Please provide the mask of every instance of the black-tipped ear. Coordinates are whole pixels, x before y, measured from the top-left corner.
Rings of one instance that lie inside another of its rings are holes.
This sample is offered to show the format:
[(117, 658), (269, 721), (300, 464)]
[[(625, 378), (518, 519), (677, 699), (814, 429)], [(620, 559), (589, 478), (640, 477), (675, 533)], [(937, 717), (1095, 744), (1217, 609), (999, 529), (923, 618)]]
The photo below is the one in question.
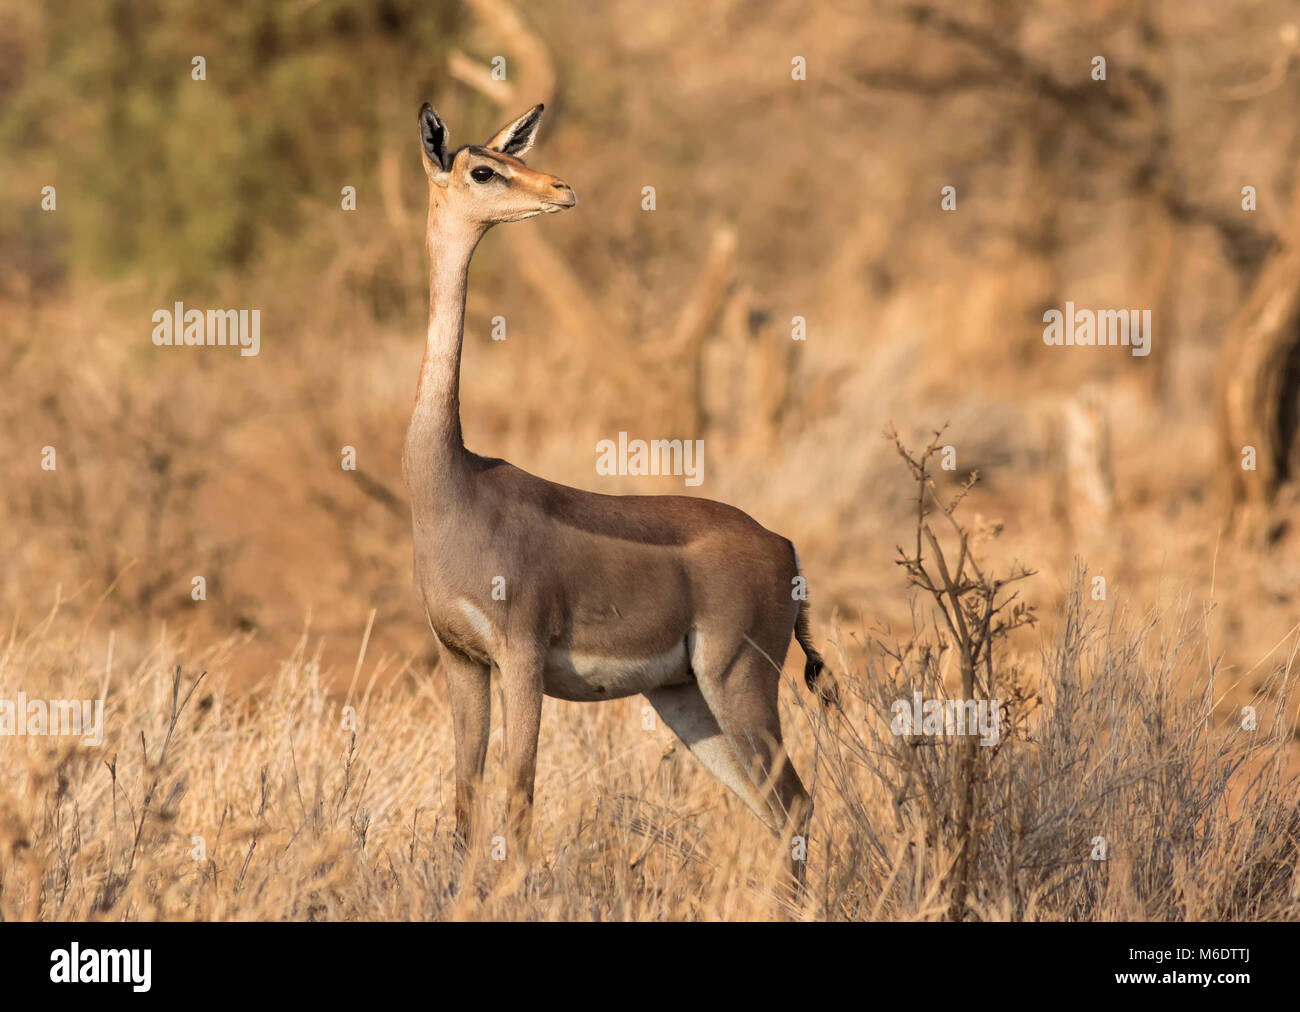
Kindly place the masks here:
[(515, 157), (519, 157), (529, 150), (533, 144), (541, 121), (544, 105), (538, 104), (512, 123), (500, 130), (485, 146), (490, 149)]
[(448, 160), (449, 148), (449, 132), (431, 105), (427, 102), (420, 108), (419, 119), (421, 140), (424, 153), (436, 169), (446, 172), (449, 168)]

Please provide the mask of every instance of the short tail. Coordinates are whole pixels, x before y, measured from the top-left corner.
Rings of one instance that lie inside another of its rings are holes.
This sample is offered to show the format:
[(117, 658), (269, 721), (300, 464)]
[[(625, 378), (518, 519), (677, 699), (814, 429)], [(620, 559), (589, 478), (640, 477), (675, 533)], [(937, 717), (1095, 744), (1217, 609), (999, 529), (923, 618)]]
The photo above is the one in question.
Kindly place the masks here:
[(795, 627), (795, 638), (806, 655), (805, 674), (805, 681), (808, 688), (819, 696), (826, 705), (840, 708), (840, 697), (837, 684), (819, 652), (814, 646), (809, 628), (809, 607), (806, 597), (800, 601)]

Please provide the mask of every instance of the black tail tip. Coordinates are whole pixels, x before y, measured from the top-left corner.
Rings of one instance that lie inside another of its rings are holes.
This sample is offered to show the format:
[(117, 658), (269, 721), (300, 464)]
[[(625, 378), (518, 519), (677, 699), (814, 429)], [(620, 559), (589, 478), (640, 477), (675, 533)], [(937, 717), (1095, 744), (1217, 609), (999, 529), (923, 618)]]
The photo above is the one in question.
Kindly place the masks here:
[(810, 691), (815, 692), (826, 705), (839, 708), (841, 704), (840, 696), (837, 683), (826, 668), (824, 662), (819, 658), (808, 657), (805, 667), (805, 682)]

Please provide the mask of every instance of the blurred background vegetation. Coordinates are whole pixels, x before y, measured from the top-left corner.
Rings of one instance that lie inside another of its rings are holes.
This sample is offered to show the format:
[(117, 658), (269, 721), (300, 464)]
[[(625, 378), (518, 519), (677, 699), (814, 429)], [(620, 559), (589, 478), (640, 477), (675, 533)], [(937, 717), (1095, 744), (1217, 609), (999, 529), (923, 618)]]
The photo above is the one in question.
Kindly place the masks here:
[[(1290, 472), (1280, 463), (1268, 488), (1230, 489), (1235, 435), (1214, 405), (1252, 327), (1249, 306), (1285, 303), (1265, 336), (1296, 330), (1293, 263), (1299, 13), (1284, 0), (879, 2), (756, 0), (679, 4), (392, 0), (225, 4), (0, 0), (0, 451), (3, 457), (0, 606), (22, 627), (59, 600), (122, 650), (146, 651), (160, 621), (196, 637), (252, 636), (243, 674), (258, 678), (308, 621), (345, 672), (374, 609), (374, 643), (411, 670), (425, 670), (433, 652), (410, 591), (410, 533), (398, 463), (426, 314), (425, 188), (416, 141), (415, 110), (433, 100), (458, 143), (477, 142), (537, 100), (549, 107), (532, 163), (573, 183), (581, 202), (573, 214), (494, 231), (480, 248), (471, 277), (462, 398), (468, 445), (555, 480), (599, 491), (692, 492), (735, 503), (800, 545), (820, 626), (875, 627), (906, 620), (910, 608), (893, 558), (912, 506), (882, 429), (891, 420), (912, 440), (947, 422), (959, 469), (944, 480), (982, 472), (973, 500), (995, 553), (1041, 569), (1031, 592), (1043, 606), (1059, 602), (1076, 555), (1107, 577), (1112, 597), (1140, 609), (1179, 595), (1216, 608), (1215, 645), (1248, 672), (1293, 629), (1300, 558), (1290, 532)], [(262, 355), (152, 346), (150, 313), (179, 300), (190, 306), (262, 309)], [(1155, 322), (1153, 354), (1044, 347), (1041, 314), (1068, 301), (1094, 308), (1151, 308)], [(705, 485), (595, 475), (595, 442), (618, 433), (706, 439)], [(1262, 352), (1243, 388), (1287, 367)], [(1284, 460), (1291, 436), (1275, 417), (1267, 434)], [(1241, 498), (1265, 513), (1253, 529), (1239, 519)], [(42, 446), (58, 447), (58, 472), (39, 469)], [(490, 341), (489, 320), (506, 316), (508, 340)], [(339, 468), (341, 447), (357, 448), (359, 471)], [(57, 187), (57, 211), (40, 210), (42, 187)], [(192, 576), (207, 578), (208, 600), (191, 601)], [(943, 186), (956, 187), (957, 211), (940, 210)], [(807, 341), (791, 341), (792, 318), (807, 319)], [(655, 186), (657, 210), (642, 210), (642, 187)], [(340, 208), (344, 186), (356, 187), (356, 211)], [(1257, 210), (1242, 209), (1242, 187), (1255, 187)]]
[[(372, 192), (383, 122), (396, 111), (382, 102), (402, 84), (431, 87), (462, 18), (456, 6), (389, 0), (377, 3), (238, 3), (221, 7), (130, 0), (94, 4), (54, 1), (46, 4), (7, 4), (1, 29), (5, 70), (0, 71), (0, 134), (13, 174), (3, 207), (6, 249), (37, 251), (43, 263), (27, 277), (38, 289), (68, 276), (114, 277), (142, 273), (165, 277), (187, 291), (210, 296), (219, 276), (248, 271), (264, 252), (269, 237), (298, 238), (309, 225), (304, 214), (312, 204), (335, 203), (339, 178)], [(35, 215), (23, 187), (50, 184), (65, 192), (60, 213), (48, 224)], [(193, 81), (191, 61), (197, 55), (209, 62), (203, 83)], [(406, 81), (402, 68), (425, 68), (424, 77)]]

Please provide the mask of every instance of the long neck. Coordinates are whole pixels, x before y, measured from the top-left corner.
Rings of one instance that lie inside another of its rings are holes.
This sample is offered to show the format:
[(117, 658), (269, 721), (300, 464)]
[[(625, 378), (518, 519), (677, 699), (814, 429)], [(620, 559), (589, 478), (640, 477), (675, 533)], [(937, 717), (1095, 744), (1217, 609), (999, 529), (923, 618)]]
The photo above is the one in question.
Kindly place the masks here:
[(428, 233), (430, 264), (429, 320), (425, 353), (421, 367), (414, 409), (407, 437), (406, 465), (413, 494), (423, 489), (431, 492), (456, 480), (461, 474), (460, 464), (465, 457), (459, 411), (459, 379), (469, 261), (480, 237), (478, 232), (438, 227), (437, 215), (432, 213)]

